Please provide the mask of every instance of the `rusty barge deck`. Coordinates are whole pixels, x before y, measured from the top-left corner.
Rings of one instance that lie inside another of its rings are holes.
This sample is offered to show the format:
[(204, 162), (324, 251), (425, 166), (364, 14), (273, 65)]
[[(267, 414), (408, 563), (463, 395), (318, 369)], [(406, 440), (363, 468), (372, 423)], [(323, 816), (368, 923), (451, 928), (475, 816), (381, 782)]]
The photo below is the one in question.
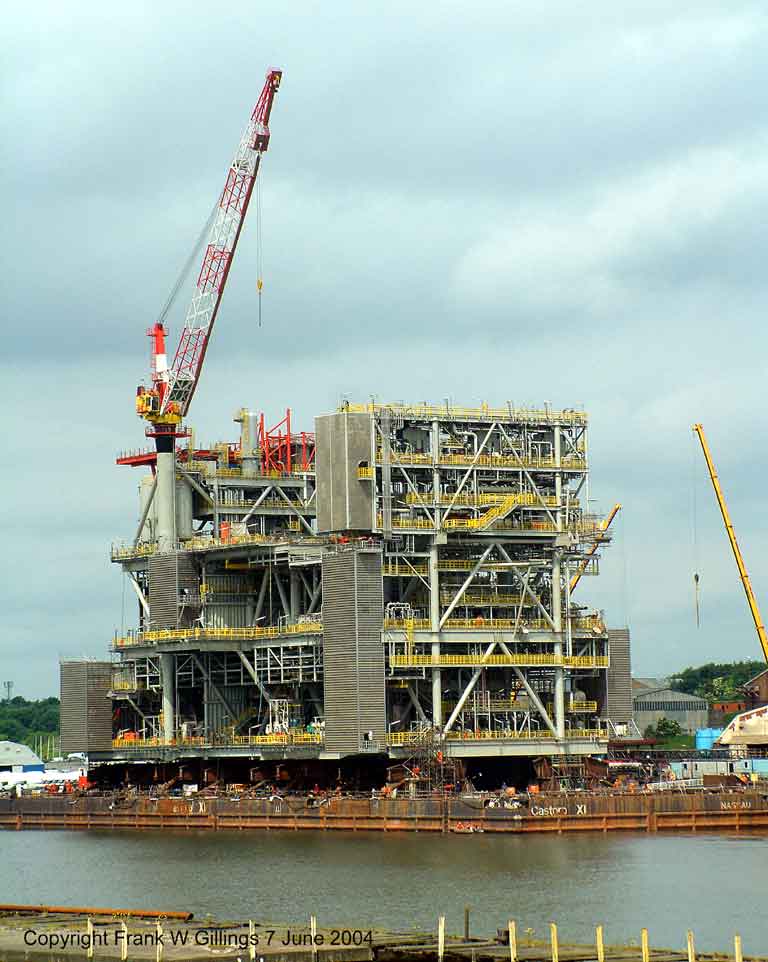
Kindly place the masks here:
[(483, 797), (455, 797), (376, 799), (372, 798), (330, 797), (318, 804), (303, 797), (233, 799), (225, 797), (157, 798), (139, 794), (127, 797), (95, 796), (47, 796), (0, 800), (0, 828), (11, 830), (107, 829), (124, 830), (306, 830), (462, 832), (506, 833), (596, 831), (750, 832), (768, 830), (768, 796), (758, 791), (637, 794), (594, 794), (583, 792), (531, 796), (530, 804), (512, 808)]

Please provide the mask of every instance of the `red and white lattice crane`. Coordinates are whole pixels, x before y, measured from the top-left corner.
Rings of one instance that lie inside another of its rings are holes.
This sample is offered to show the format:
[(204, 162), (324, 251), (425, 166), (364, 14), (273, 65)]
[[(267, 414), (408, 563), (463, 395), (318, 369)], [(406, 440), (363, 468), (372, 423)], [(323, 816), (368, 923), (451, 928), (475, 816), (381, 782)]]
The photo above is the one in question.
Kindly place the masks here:
[(272, 70), (266, 75), (266, 81), (233, 160), (215, 213), (195, 290), (188, 309), (173, 363), (169, 367), (165, 347), (166, 331), (160, 320), (148, 332), (152, 340), (152, 388), (138, 387), (136, 400), (136, 411), (152, 425), (151, 436), (175, 436), (175, 428), (187, 413), (199, 379), (203, 363), (246, 214), (256, 182), (263, 153), (269, 148), (269, 123), (274, 97), (281, 81), (282, 71)]

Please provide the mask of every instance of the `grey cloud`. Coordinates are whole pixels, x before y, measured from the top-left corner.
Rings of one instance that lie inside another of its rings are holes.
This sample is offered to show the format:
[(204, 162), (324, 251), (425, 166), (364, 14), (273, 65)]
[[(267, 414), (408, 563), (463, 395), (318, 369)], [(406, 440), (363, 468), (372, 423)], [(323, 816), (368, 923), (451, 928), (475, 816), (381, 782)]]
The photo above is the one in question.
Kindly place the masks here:
[[(289, 11), (139, 3), (120, 10), (88, 2), (5, 13), (2, 88), (6, 216), (4, 365), (6, 450), (15, 452), (4, 522), (6, 599), (0, 667), (23, 694), (54, 691), (57, 654), (102, 654), (121, 617), (122, 585), (106, 554), (109, 540), (133, 533), (138, 473), (113, 465), (116, 451), (146, 443), (131, 408), (135, 384), (149, 375), (145, 329), (154, 319), (210, 209), (267, 66), (285, 68), (264, 169), (265, 324), (256, 326), (256, 224), (247, 224), (192, 414), (201, 440), (236, 435), (231, 412), (242, 403), (277, 413), (291, 404), (302, 427), (343, 396), (582, 404), (591, 412), (594, 509), (625, 503), (621, 537), (605, 554), (601, 578), (584, 582), (584, 601), (605, 607), (614, 624), (630, 613), (638, 670), (652, 676), (704, 658), (751, 657), (758, 651), (714, 504), (700, 465), (697, 489), (705, 622), (697, 633), (691, 612), (691, 422), (707, 425), (756, 589), (768, 583), (759, 482), (768, 467), (760, 437), (764, 425), (765, 287), (761, 259), (768, 194), (766, 120), (766, 16), (763, 3), (667, 2), (573, 4), (574, 3), (296, 4)], [(183, 315), (184, 297), (171, 316), (175, 333)]]

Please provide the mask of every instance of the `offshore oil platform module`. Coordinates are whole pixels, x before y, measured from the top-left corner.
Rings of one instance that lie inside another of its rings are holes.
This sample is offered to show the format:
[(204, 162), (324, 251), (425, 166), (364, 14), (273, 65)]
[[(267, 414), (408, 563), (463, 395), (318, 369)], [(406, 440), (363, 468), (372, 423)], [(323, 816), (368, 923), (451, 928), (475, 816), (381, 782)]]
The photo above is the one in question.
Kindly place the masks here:
[(378, 771), (413, 756), (427, 744), (468, 771), (505, 765), (509, 781), (535, 757), (571, 759), (605, 752), (609, 736), (621, 734), (631, 719), (628, 631), (608, 631), (601, 613), (580, 602), (582, 577), (596, 574), (618, 504), (606, 519), (590, 514), (587, 416), (575, 409), (403, 404), (344, 404), (334, 413), (317, 416), (313, 432), (295, 431), (290, 411), (276, 424), (245, 408), (237, 413), (238, 439), (201, 449), (185, 425), (263, 154), (269, 145), (269, 116), (282, 74), (271, 70), (227, 176), (176, 355), (168, 364), (162, 319), (152, 327), (152, 385), (138, 388), (136, 404), (154, 446), (119, 458), (117, 463), (147, 470), (139, 485), (139, 523), (133, 540), (112, 546), (112, 555), (136, 595), (136, 627), (115, 634), (111, 661), (62, 661), (62, 750), (87, 752), (92, 765), (108, 768), (218, 764), (240, 774), (269, 762), (338, 771), (343, 765)]

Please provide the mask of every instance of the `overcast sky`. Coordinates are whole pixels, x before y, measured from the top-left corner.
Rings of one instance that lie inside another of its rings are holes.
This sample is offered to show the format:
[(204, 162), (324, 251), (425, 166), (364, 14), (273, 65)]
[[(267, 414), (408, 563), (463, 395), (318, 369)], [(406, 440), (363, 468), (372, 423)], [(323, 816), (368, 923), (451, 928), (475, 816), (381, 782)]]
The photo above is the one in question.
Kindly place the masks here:
[[(0, 680), (13, 679), (16, 693), (34, 697), (57, 693), (59, 656), (104, 656), (114, 630), (132, 622), (134, 606), (108, 556), (109, 541), (135, 532), (138, 471), (113, 464), (118, 451), (146, 443), (132, 404), (136, 383), (149, 375), (146, 328), (154, 321), (223, 184), (226, 170), (269, 66), (284, 69), (263, 176), (264, 324), (257, 326), (255, 217), (246, 225), (190, 419), (201, 440), (235, 438), (232, 412), (245, 404), (277, 419), (290, 404), (296, 424), (311, 430), (313, 415), (334, 409), (341, 397), (584, 406), (591, 416), (592, 493), (597, 511), (625, 505), (599, 578), (582, 581), (581, 598), (605, 610), (610, 625), (631, 625), (635, 673), (658, 676), (703, 661), (759, 657), (758, 645), (691, 424), (704, 422), (758, 597), (768, 606), (768, 560), (762, 486), (767, 467), (765, 389), (768, 190), (768, 16), (763, 2), (431, 2), (246, 4), (38, 2), (4, 9), (1, 66), (3, 135), (3, 557)], [(701, 573), (703, 626), (694, 625), (694, 568)], [(182, 304), (171, 319), (173, 344)]]

